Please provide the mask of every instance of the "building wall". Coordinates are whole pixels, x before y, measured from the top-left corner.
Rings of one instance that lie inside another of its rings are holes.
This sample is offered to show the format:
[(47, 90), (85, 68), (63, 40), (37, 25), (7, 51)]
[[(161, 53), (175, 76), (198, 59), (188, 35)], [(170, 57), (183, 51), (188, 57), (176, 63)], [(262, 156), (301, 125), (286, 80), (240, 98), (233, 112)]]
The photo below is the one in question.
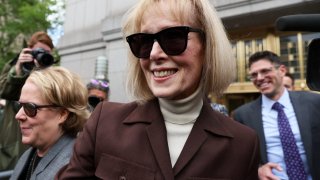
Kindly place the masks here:
[[(98, 56), (105, 56), (108, 60), (109, 65), (108, 76), (110, 83), (110, 101), (126, 102), (131, 100), (125, 92), (125, 80), (127, 56), (127, 45), (122, 38), (121, 29), (121, 22), (124, 14), (137, 0), (129, 0), (116, 0), (66, 0), (66, 15), (64, 27), (64, 34), (60, 40), (58, 45), (59, 53), (61, 56), (61, 65), (64, 66), (77, 73), (82, 77), (85, 83), (94, 77), (95, 61)], [(275, 18), (283, 14), (286, 7), (290, 7), (297, 6), (298, 8), (291, 8), (289, 12), (297, 13), (302, 12), (306, 9), (314, 9), (309, 7), (305, 8), (302, 5), (299, 9), (300, 4), (305, 5), (317, 1), (315, 0), (222, 0), (210, 0), (216, 8), (226, 27), (232, 38), (239, 38), (239, 34), (247, 33), (248, 28), (255, 31), (265, 30), (274, 29), (273, 24)], [(280, 9), (276, 11), (273, 10)]]

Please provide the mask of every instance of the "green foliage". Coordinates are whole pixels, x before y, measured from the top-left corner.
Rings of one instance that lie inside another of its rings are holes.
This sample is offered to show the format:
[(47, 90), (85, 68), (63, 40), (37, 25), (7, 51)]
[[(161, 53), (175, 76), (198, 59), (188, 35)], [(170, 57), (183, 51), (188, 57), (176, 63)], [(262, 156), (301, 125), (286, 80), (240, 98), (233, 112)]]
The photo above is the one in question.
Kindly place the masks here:
[(62, 23), (58, 18), (48, 20), (48, 16), (57, 13), (57, 10), (50, 8), (57, 4), (57, 0), (0, 0), (0, 60), (0, 71), (4, 64), (11, 59), (25, 46), (25, 42), (34, 32), (39, 31), (46, 31), (54, 26), (59, 23)]

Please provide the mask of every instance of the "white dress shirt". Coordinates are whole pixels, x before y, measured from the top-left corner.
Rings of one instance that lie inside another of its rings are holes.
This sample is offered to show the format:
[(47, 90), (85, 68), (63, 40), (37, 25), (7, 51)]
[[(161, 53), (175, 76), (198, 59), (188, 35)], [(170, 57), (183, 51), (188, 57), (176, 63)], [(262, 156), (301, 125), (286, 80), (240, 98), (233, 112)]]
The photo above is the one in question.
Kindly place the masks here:
[[(277, 102), (270, 99), (264, 95), (262, 95), (262, 118), (265, 138), (266, 140), (266, 148), (268, 160), (270, 162), (278, 163), (283, 169), (282, 173), (274, 169), (273, 168), (273, 173), (281, 179), (288, 180), (288, 177), (286, 171), (286, 166), (284, 160), (284, 156), (282, 148), (281, 140), (280, 139), (277, 120), (278, 112), (272, 109), (273, 104)], [(298, 123), (296, 117), (289, 95), (288, 90), (287, 92), (286, 88), (283, 94), (278, 101), (278, 102), (284, 106), (284, 111), (289, 121), (289, 123), (293, 132), (299, 152), (304, 164), (304, 166), (308, 175), (308, 180), (312, 180), (308, 167), (307, 163), (306, 154), (301, 137)]]

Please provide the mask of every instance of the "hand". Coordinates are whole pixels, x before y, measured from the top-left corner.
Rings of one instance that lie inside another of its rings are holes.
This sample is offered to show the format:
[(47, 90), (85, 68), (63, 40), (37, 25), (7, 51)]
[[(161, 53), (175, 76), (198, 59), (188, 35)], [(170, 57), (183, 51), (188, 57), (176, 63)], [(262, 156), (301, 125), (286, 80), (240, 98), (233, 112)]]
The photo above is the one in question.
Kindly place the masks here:
[(22, 64), (27, 62), (31, 62), (35, 60), (34, 59), (32, 55), (29, 53), (33, 50), (29, 48), (24, 48), (21, 52), (18, 58), (17, 62), (15, 66), (16, 73), (18, 76), (22, 75)]
[(279, 178), (272, 173), (272, 169), (275, 168), (276, 170), (281, 171), (283, 170), (279, 164), (270, 162), (266, 164), (263, 164), (265, 165), (259, 167), (258, 171), (259, 179), (262, 180), (280, 180), (280, 178)]

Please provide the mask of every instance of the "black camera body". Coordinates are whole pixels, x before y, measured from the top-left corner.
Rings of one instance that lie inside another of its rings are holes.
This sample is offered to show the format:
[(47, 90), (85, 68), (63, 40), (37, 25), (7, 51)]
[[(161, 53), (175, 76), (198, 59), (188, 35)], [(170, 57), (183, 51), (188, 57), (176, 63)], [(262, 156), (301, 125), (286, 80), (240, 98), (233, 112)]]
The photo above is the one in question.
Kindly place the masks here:
[[(34, 57), (32, 58), (36, 59), (42, 69), (43, 68), (48, 67), (54, 64), (54, 59), (52, 55), (49, 52), (42, 48), (37, 48), (33, 50), (29, 53)], [(34, 62), (29, 62), (27, 63), (23, 63), (23, 68), (22, 68), (25, 73), (29, 73), (34, 67), (35, 66)]]
[[(279, 17), (276, 22), (276, 26), (278, 30), (283, 31), (299, 31), (316, 32), (320, 32), (320, 14), (299, 14), (297, 15), (291, 15)], [(314, 91), (320, 91), (320, 38), (317, 38), (312, 40), (308, 47), (307, 68), (307, 72), (306, 81), (309, 88)]]

